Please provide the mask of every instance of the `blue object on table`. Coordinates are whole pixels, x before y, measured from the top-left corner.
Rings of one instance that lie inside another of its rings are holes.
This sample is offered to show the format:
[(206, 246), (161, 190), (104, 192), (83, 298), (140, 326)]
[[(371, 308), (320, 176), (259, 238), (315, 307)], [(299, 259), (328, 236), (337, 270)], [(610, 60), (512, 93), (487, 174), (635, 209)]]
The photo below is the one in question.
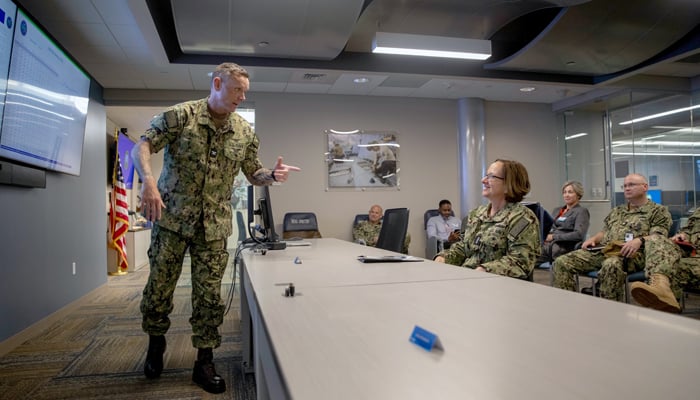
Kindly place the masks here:
[(431, 350), (436, 349), (443, 350), (442, 346), (437, 335), (416, 325), (411, 335), (409, 340), (413, 343), (421, 347), (427, 351), (433, 351)]

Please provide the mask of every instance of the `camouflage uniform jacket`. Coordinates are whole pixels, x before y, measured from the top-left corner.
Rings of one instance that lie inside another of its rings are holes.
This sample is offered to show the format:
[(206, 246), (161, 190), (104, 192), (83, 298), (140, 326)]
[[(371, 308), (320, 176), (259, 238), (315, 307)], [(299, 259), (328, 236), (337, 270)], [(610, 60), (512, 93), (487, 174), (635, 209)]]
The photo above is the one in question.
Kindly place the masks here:
[(251, 183), (260, 185), (270, 183), (262, 179), (254, 179), (253, 174), (264, 167), (258, 159), (259, 141), (251, 127), (242, 117), (232, 112), (223, 125), (217, 129), (207, 110), (207, 98), (175, 105), (154, 118), (143, 137), (151, 142), (154, 153), (165, 148), (163, 167), (158, 183), (158, 189), (166, 206), (158, 225), (186, 236), (193, 236), (200, 219), (204, 224), (206, 240), (224, 239), (232, 234), (232, 213), (230, 200), (235, 178), (241, 168)]
[(368, 221), (360, 221), (353, 229), (353, 241), (363, 240), (366, 245), (374, 247), (376, 245), (376, 241), (380, 232), (382, 224), (380, 223), (372, 223)]
[(604, 237), (601, 243), (603, 246), (611, 241), (624, 241), (626, 233), (631, 233), (634, 238), (649, 235), (656, 234), (666, 238), (672, 222), (672, 218), (667, 208), (651, 201), (649, 201), (641, 207), (632, 209), (627, 204), (618, 206), (612, 210), (604, 220)]
[(539, 228), (539, 222), (533, 212), (521, 204), (517, 203), (508, 203), (505, 208), (501, 210), (493, 217), (488, 216), (492, 205), (483, 205), (471, 211), (462, 225), (464, 229), (462, 242), (454, 243), (449, 249), (437, 254), (443, 257), (447, 263), (470, 268), (475, 268), (481, 265), (489, 272), (516, 278), (525, 279), (531, 274), (541, 250)]
[(698, 248), (700, 245), (700, 208), (698, 208), (689, 218), (687, 226), (681, 230), (687, 236), (687, 241), (693, 244)]

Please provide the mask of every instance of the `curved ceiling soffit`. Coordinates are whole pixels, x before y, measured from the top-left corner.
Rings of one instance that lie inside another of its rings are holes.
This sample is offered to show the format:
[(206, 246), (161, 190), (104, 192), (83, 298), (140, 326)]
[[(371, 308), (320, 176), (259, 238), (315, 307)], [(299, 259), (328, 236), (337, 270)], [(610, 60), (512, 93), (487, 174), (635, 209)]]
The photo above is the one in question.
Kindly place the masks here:
[(377, 31), (399, 33), (479, 39), (488, 39), (496, 32), (513, 21), (536, 11), (586, 3), (592, 0), (546, 0), (523, 2), (518, 2), (499, 0), (434, 0), (429, 2), (412, 0), (367, 0), (364, 5), (345, 47), (344, 52), (370, 53), (373, 37)]
[(697, 28), (697, 22), (700, 18), (700, 10), (681, 0), (665, 3), (652, 0), (643, 7), (639, 7), (631, 12), (624, 7), (624, 3), (613, 0), (610, 4), (592, 3), (562, 9), (558, 16), (529, 43), (513, 54), (495, 62), (485, 64), (484, 68), (492, 70), (572, 74), (588, 76), (597, 81), (629, 72), (669, 57), (660, 57), (664, 53), (675, 54), (669, 50), (675, 47), (688, 51), (698, 47), (693, 41), (692, 34)]
[[(532, 48), (544, 37), (548, 34), (551, 30), (559, 21), (566, 12), (567, 12), (568, 8), (560, 8), (543, 29), (526, 44), (510, 55), (496, 61), (484, 64), (484, 69), (499, 69), (508, 66), (511, 62), (530, 50)], [(498, 33), (494, 36), (498, 37)]]

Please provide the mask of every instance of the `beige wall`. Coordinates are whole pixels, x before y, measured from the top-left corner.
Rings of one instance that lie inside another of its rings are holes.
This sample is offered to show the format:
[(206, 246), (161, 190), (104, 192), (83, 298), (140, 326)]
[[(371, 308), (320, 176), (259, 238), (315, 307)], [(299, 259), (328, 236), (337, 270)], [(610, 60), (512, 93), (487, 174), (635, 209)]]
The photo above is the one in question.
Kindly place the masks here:
[[(351, 221), (356, 213), (366, 213), (371, 204), (378, 203), (385, 208), (407, 207), (412, 211), (408, 230), (412, 237), (410, 254), (424, 255), (423, 211), (435, 207), (442, 198), (451, 199), (455, 210), (460, 210), (457, 135), (457, 102), (450, 100), (413, 99), (352, 96), (256, 94), (249, 96), (256, 108), (256, 129), (261, 141), (260, 158), (270, 167), (278, 155), (283, 155), (288, 163), (301, 167), (303, 172), (293, 175), (289, 182), (273, 189), (272, 195), (276, 222), (280, 230), (284, 213), (290, 211), (314, 211), (317, 215), (323, 236), (351, 240)], [(555, 138), (554, 115), (549, 106), (518, 103), (486, 103), (486, 119), (487, 157), (489, 161), (499, 157), (512, 158), (523, 162), (530, 172), (533, 186), (531, 199), (542, 202), (548, 210), (560, 202), (558, 161)], [(399, 132), (401, 177), (400, 190), (359, 191), (347, 190), (326, 190), (325, 138), (323, 132), (331, 128), (342, 130), (393, 130)]]
[[(301, 167), (302, 171), (293, 175), (286, 184), (274, 187), (271, 195), (277, 228), (280, 232), (284, 213), (292, 211), (311, 211), (316, 213), (323, 236), (351, 240), (351, 223), (357, 213), (366, 213), (371, 205), (377, 203), (386, 208), (407, 207), (412, 211), (408, 230), (413, 239), (409, 251), (413, 255), (423, 256), (425, 244), (423, 225), (423, 212), (436, 206), (442, 198), (450, 199), (457, 214), (461, 214), (461, 200), (459, 196), (457, 100), (412, 99), (385, 97), (250, 93), (248, 99), (256, 108), (256, 130), (261, 141), (260, 158), (266, 166), (271, 167), (279, 154), (284, 156), (287, 163)], [(527, 200), (540, 201), (549, 210), (560, 203), (560, 156), (556, 139), (555, 116), (548, 105), (520, 103), (490, 103), (485, 104), (487, 162), (501, 157), (519, 160), (529, 169), (533, 190)], [(401, 146), (400, 159), (401, 175), (400, 190), (327, 190), (324, 156), (326, 145), (324, 131), (330, 128), (340, 130), (390, 130), (398, 132), (398, 141)], [(154, 170), (159, 171), (162, 166), (162, 157), (154, 157)], [(127, 127), (130, 132), (142, 131), (146, 127)]]

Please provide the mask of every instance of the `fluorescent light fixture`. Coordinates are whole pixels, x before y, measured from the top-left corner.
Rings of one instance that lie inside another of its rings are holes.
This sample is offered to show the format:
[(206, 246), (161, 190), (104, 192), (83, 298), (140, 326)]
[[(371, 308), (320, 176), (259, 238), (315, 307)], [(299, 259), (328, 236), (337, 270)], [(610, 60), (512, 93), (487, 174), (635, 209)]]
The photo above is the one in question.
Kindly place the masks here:
[(649, 140), (656, 139), (668, 136), (664, 134), (660, 134), (658, 135), (657, 135), (646, 137), (641, 138), (640, 140)]
[(582, 132), (580, 133), (574, 134), (569, 136), (565, 136), (565, 140), (569, 140), (574, 139), (580, 137), (587, 136), (588, 134), (589, 133)]
[(400, 146), (399, 144), (395, 143), (376, 143), (372, 144), (359, 144), (356, 146), (364, 148), (371, 147), (377, 147), (381, 146), (390, 147), (394, 147), (399, 148)]
[(487, 60), (491, 55), (491, 44), (490, 40), (469, 39), (434, 36), (395, 33), (377, 32), (372, 44), (372, 53), (408, 55), (464, 59), (477, 60)]
[(700, 153), (671, 153), (649, 152), (620, 152), (614, 151), (610, 154), (614, 155), (631, 156), (641, 157), (646, 156), (673, 156), (677, 157), (682, 156), (687, 156), (691, 157), (700, 155)]
[(695, 109), (700, 108), (700, 105), (696, 105), (694, 106), (681, 108), (668, 111), (642, 117), (626, 121), (620, 122), (619, 125), (626, 125), (648, 120), (678, 113), (688, 111)]

